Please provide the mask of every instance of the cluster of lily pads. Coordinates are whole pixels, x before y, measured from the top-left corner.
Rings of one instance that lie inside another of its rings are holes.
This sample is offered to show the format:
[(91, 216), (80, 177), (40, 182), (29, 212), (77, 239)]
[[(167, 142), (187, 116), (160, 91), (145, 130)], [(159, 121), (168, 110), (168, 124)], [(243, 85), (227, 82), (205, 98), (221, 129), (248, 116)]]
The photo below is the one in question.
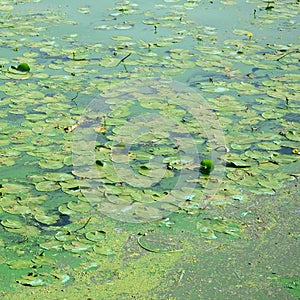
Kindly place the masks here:
[[(168, 80), (147, 78), (136, 80), (128, 80), (111, 88), (95, 98), (87, 108), (82, 120), (74, 128), (73, 162), (75, 169), (73, 173), (77, 177), (82, 194), (93, 203), (101, 206), (100, 210), (110, 216), (130, 221), (129, 214), (136, 221), (155, 220), (181, 207), (186, 200), (200, 202), (211, 194), (216, 192), (217, 188), (209, 178), (200, 183), (199, 178), (210, 174), (213, 168), (211, 159), (202, 159), (202, 167), (200, 163), (201, 157), (217, 157), (217, 149), (224, 151), (224, 138), (213, 113), (197, 93), (190, 89), (181, 87)], [(217, 165), (218, 176), (222, 175), (224, 167), (219, 161)], [(210, 189), (203, 188), (207, 185), (211, 185)]]
[[(105, 223), (99, 230), (99, 222), (103, 222), (103, 214), (122, 221), (138, 222), (161, 219), (171, 212), (183, 212), (196, 217), (201, 209), (217, 206), (222, 207), (247, 199), (247, 193), (274, 193), (288, 180), (298, 178), (300, 130), (299, 123), (299, 76), (298, 71), (299, 45), (288, 43), (277, 44), (259, 40), (255, 31), (249, 39), (249, 28), (233, 29), (232, 36), (222, 43), (218, 43), (218, 29), (191, 21), (187, 13), (204, 4), (199, 1), (173, 1), (155, 5), (156, 12), (144, 10), (130, 1), (122, 1), (103, 13), (104, 17), (92, 28), (101, 42), (81, 43), (79, 34), (69, 34), (55, 38), (48, 35), (49, 23), (67, 30), (78, 24), (60, 12), (48, 12), (12, 14), (14, 6), (8, 3), (0, 7), (3, 53), (0, 62), (1, 97), (0, 104), (0, 208), (2, 234), (0, 244), (5, 246), (5, 264), (12, 269), (22, 269), (27, 275), (18, 281), (30, 286), (46, 284), (33, 271), (39, 266), (49, 267), (53, 278), (58, 278), (64, 283), (70, 279), (68, 272), (59, 274), (52, 267), (60, 262), (58, 252), (71, 253), (80, 270), (95, 263), (99, 265), (99, 257), (113, 255), (126, 243), (127, 233), (105, 233), (112, 223)], [(266, 9), (266, 3), (251, 1), (257, 6), (253, 22), (266, 28), (282, 21), (281, 28), (292, 29), (293, 25), (289, 20), (295, 17), (297, 8), (293, 2)], [(202, 237), (215, 239), (219, 232), (239, 234), (239, 226), (234, 221), (215, 218), (202, 221), (201, 216), (193, 226)], [(142, 248), (154, 252), (178, 251), (182, 245), (174, 244), (169, 234), (167, 241), (161, 241), (156, 233), (152, 233), (158, 242), (154, 243), (150, 235), (142, 235), (138, 242)], [(77, 11), (88, 18), (92, 10), (81, 6)], [(135, 28), (141, 25), (142, 37), (135, 38)], [(177, 83), (172, 77), (187, 83), (193, 90)], [(224, 5), (233, 5), (232, 1), (222, 1)], [(84, 258), (84, 262), (79, 258), (78, 253)]]

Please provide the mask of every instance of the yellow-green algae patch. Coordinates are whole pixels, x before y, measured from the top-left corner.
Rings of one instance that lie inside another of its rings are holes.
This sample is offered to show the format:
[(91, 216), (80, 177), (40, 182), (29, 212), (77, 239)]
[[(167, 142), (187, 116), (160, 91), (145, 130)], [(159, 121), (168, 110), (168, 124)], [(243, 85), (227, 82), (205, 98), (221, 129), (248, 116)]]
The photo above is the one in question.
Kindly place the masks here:
[[(2, 299), (9, 299), (13, 300), (22, 299), (41, 299), (45, 300), (62, 299), (129, 299), (150, 299), (154, 300), (160, 298), (152, 293), (155, 289), (160, 289), (164, 286), (167, 286), (169, 280), (166, 275), (170, 272), (170, 268), (176, 263), (180, 257), (180, 253), (165, 254), (153, 253), (147, 253), (147, 255), (131, 261), (125, 262), (118, 260), (100, 260), (98, 269), (86, 271), (74, 271), (73, 276), (76, 281), (64, 286), (60, 284), (53, 284), (50, 286), (35, 287), (33, 290), (23, 286), (19, 286), (15, 291), (7, 294), (2, 293)], [(105, 273), (109, 271), (112, 278), (105, 279)], [(132, 254), (133, 258), (136, 255)]]

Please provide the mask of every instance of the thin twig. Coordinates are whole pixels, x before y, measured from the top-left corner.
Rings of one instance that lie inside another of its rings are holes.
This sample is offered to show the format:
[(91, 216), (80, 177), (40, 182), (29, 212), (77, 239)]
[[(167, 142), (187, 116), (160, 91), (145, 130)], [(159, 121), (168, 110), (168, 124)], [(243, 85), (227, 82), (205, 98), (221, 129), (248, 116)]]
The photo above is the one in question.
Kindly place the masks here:
[(185, 270), (182, 270), (180, 276), (178, 280), (178, 283), (181, 281), (185, 273)]
[(71, 101), (73, 101), (78, 97), (79, 93), (78, 90), (76, 96), (71, 99)]
[(85, 229), (88, 224), (90, 221), (92, 217), (89, 217), (85, 224), (81, 227), (73, 231), (76, 232), (82, 229)]
[(287, 52), (276, 59), (276, 61), (278, 61), (288, 55), (293, 53), (297, 53), (300, 51), (297, 49), (293, 50)]
[(77, 90), (76, 96), (71, 99), (71, 101), (75, 103), (76, 107), (77, 109), (78, 107), (78, 106), (76, 102), (75, 101), (77, 98), (79, 94), (79, 93)]
[(130, 56), (131, 56), (132, 53), (129, 53), (129, 54), (120, 60), (116, 66), (118, 66), (122, 63)]

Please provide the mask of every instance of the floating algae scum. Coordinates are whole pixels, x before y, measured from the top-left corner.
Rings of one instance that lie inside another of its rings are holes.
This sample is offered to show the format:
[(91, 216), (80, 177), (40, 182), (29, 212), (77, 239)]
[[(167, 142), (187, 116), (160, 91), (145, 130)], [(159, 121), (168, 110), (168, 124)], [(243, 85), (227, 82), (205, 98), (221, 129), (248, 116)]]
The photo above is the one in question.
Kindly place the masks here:
[(118, 2), (89, 0), (82, 3), (46, 1), (19, 1), (13, 5), (10, 1), (0, 0), (1, 31), (0, 80), (0, 272), (0, 295), (2, 299), (293, 299), (299, 298), (299, 268), (298, 264), (299, 232), (299, 146), (300, 138), (299, 115), (299, 45), (296, 39), (299, 27), (299, 3), (295, 1), (185, 1), (181, 0)]

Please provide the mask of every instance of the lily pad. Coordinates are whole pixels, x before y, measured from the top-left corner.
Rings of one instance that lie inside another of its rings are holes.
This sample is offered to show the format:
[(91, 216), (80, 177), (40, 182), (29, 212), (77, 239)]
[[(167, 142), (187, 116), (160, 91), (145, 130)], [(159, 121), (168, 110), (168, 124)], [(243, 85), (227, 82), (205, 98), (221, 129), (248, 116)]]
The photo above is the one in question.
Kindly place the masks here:
[(18, 229), (23, 227), (23, 224), (20, 222), (15, 220), (11, 220), (7, 219), (8, 220), (2, 220), (1, 223), (3, 226), (7, 228)]
[(106, 233), (103, 231), (90, 231), (92, 232), (87, 232), (85, 235), (87, 239), (93, 242), (100, 242), (106, 238)]
[(149, 233), (142, 235), (138, 237), (138, 243), (143, 249), (148, 251), (151, 252), (162, 253), (175, 252), (182, 251), (184, 248), (184, 244), (182, 238), (182, 237), (166, 233), (167, 232), (149, 232)]
[(210, 220), (202, 220), (201, 222), (197, 223), (197, 228), (200, 232), (201, 236), (205, 237), (207, 239), (217, 239), (217, 234), (220, 233), (226, 234), (230, 235), (234, 237), (238, 237), (241, 235), (241, 231), (240, 224), (231, 221), (226, 219), (222, 220), (222, 219), (218, 217), (215, 217)]
[(111, 246), (105, 245), (103, 246), (99, 245), (95, 245), (94, 248), (93, 247), (95, 253), (100, 255), (109, 256), (115, 255), (117, 253), (111, 248), (109, 247)]
[(56, 223), (59, 218), (59, 216), (58, 215), (54, 215), (50, 216), (43, 214), (36, 214), (35, 217), (36, 220), (41, 223), (44, 224), (48, 225)]
[(64, 166), (63, 162), (58, 160), (42, 160), (38, 162), (40, 163), (39, 164), (41, 168), (46, 169), (54, 169), (52, 170), (60, 169)]
[(50, 191), (54, 191), (60, 189), (60, 185), (53, 181), (44, 181), (37, 183), (35, 186), (36, 190), (41, 191), (45, 191), (43, 192)]
[(29, 276), (24, 276), (21, 278), (17, 280), (17, 282), (25, 286), (30, 286), (35, 287), (42, 286), (46, 284), (46, 282), (42, 280), (42, 279), (37, 276), (31, 275), (27, 275)]
[(36, 264), (43, 266), (49, 265), (53, 265), (56, 261), (53, 257), (47, 256), (46, 255), (42, 253), (42, 254), (35, 256), (34, 259), (31, 260)]
[(12, 270), (13, 269), (27, 269), (32, 268), (34, 264), (31, 260), (27, 260), (23, 258), (24, 259), (18, 259), (6, 262)]
[(76, 201), (78, 202), (72, 201), (70, 202), (68, 202), (67, 207), (71, 210), (75, 212), (86, 212), (90, 210), (90, 203), (82, 201)]
[(77, 241), (74, 241), (70, 244), (65, 244), (63, 247), (64, 249), (75, 253), (79, 253), (90, 250), (92, 249), (92, 245), (90, 244), (85, 243)]
[(29, 192), (30, 191), (30, 187), (25, 185), (19, 184), (6, 183), (2, 186), (4, 187), (4, 192), (8, 194), (25, 194)]
[(265, 119), (271, 120), (274, 119), (279, 119), (283, 117), (284, 115), (284, 113), (279, 111), (267, 111), (263, 113), (262, 112), (262, 117)]
[(66, 173), (52, 172), (54, 173), (49, 173), (45, 174), (44, 178), (47, 180), (51, 181), (62, 182), (68, 181), (74, 179), (74, 176), (71, 174)]
[(300, 131), (288, 131), (285, 136), (290, 140), (300, 142)]

